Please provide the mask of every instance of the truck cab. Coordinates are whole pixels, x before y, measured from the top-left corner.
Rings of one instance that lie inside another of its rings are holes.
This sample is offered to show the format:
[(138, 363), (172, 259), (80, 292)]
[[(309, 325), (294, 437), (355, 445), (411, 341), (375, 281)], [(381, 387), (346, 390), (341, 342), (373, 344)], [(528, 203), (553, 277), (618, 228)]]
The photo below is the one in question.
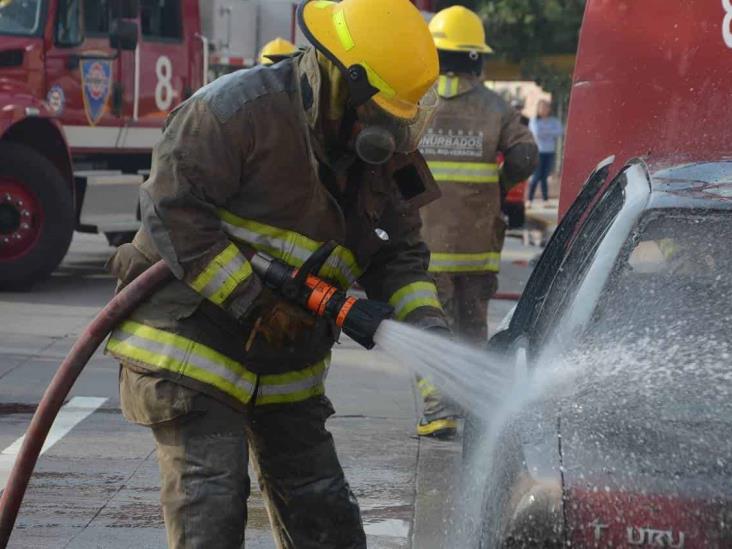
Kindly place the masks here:
[(207, 41), (201, 33), (199, 0), (0, 0), (0, 286), (24, 286), (49, 275), (66, 253), (74, 230), (106, 233), (112, 242), (138, 228), (137, 188), (150, 169), (151, 148), (158, 139), (167, 113), (206, 82)]

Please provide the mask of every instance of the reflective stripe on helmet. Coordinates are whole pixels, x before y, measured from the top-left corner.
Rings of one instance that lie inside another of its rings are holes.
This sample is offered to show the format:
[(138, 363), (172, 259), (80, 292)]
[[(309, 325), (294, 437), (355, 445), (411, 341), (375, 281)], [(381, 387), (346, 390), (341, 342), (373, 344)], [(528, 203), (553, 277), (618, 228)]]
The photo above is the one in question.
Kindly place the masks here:
[[(349, 30), (344, 10), (340, 9), (333, 10), (333, 23), (339, 40), (343, 49), (347, 52), (351, 51), (356, 45)], [(394, 98), (396, 94), (395, 90), (382, 78), (378, 74), (366, 61), (362, 60), (355, 64), (362, 66), (366, 72), (369, 83), (383, 93), (389, 98)]]
[(499, 183), (499, 172), (497, 164), (491, 163), (469, 162), (435, 161), (428, 161), (427, 164), (435, 180), (439, 182), (470, 183), (478, 184), (487, 183)]
[(429, 268), (429, 272), (498, 272), (500, 269), (500, 253), (496, 252), (488, 252), (484, 253), (432, 253)]
[(229, 244), (223, 251), (216, 256), (190, 284), (191, 287), (217, 305), (221, 305), (239, 285), (248, 279), (252, 273), (251, 266), (235, 244)]
[(333, 15), (333, 22), (339, 39), (345, 51), (349, 51), (355, 47), (355, 43), (351, 35), (345, 18), (345, 14), (343, 10), (334, 10)]
[[(225, 210), (219, 210), (219, 215), (222, 221), (224, 229), (230, 236), (245, 243), (259, 251), (264, 251), (295, 267), (299, 267), (320, 247), (321, 243), (295, 232), (271, 226), (257, 221), (241, 218)], [(363, 273), (358, 265), (352, 252), (344, 247), (338, 245), (319, 272), (320, 276), (334, 280), (344, 289), (349, 288), (354, 281)]]
[(300, 370), (274, 375), (261, 375), (257, 385), (257, 376), (239, 363), (206, 346), (184, 337), (132, 321), (126, 321), (114, 330), (107, 344), (106, 350), (115, 357), (144, 364), (154, 369), (162, 369), (210, 385), (245, 404), (249, 403), (257, 386), (256, 405), (297, 402), (325, 393), (324, 383), (330, 362), (330, 356), (312, 366)]
[(437, 295), (437, 291), (434, 283), (421, 281), (409, 284), (396, 291), (390, 298), (388, 303), (394, 307), (395, 311), (394, 315), (397, 320), (404, 320), (411, 313), (415, 310), (421, 307), (431, 307), (439, 309), (442, 308)]

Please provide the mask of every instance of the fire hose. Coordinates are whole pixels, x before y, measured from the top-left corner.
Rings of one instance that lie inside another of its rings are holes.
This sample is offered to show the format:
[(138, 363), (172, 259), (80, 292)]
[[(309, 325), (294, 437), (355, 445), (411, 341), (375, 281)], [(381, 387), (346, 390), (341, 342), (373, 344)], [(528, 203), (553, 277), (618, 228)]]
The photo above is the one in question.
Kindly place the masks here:
[[(40, 401), (27, 430), (20, 450), (0, 501), (0, 549), (5, 549), (13, 529), (25, 492), (49, 431), (71, 388), (94, 353), (114, 327), (129, 316), (135, 308), (161, 285), (172, 278), (172, 273), (162, 259), (147, 270), (119, 292), (97, 315), (81, 334), (58, 369)], [(246, 254), (254, 271), (265, 285), (285, 298), (302, 306), (314, 314), (331, 320), (346, 334), (367, 349), (374, 347), (373, 337), (381, 321), (392, 316), (393, 308), (385, 303), (352, 297), (315, 275), (324, 265), (336, 247), (335, 242), (327, 242), (311, 255), (300, 268), (295, 268), (262, 252)]]

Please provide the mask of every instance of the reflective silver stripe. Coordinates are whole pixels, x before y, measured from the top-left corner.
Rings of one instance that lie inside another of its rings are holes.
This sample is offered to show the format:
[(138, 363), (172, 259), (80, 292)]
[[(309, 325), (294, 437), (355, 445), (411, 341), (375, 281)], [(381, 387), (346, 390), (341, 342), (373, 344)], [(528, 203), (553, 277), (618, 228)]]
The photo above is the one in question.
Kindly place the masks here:
[(441, 162), (437, 161), (435, 162), (428, 162), (428, 166), (434, 178), (438, 181), (451, 181), (469, 183), (497, 183), (499, 180), (499, 171), (497, 166), (489, 164), (475, 163), (463, 163)]
[[(318, 244), (314, 240), (312, 249), (296, 244), (297, 239), (303, 241), (308, 238), (290, 231), (292, 238), (281, 238), (273, 235), (262, 233), (222, 220), (224, 231), (229, 235), (248, 244), (258, 250), (267, 251), (279, 256), (286, 261), (296, 267), (301, 266), (317, 248)], [(346, 286), (350, 286), (358, 277), (359, 273), (355, 272), (353, 266), (349, 265), (343, 255), (349, 253), (347, 249), (340, 246), (330, 255), (320, 274), (329, 275), (328, 268), (340, 274)]]
[(326, 367), (323, 372), (308, 378), (294, 382), (283, 384), (261, 384), (258, 389), (258, 394), (263, 396), (274, 395), (282, 395), (294, 393), (312, 388), (324, 383), (327, 376), (328, 369)]
[(500, 268), (500, 260), (491, 258), (489, 259), (467, 260), (456, 261), (444, 260), (430, 260), (430, 269), (441, 267), (467, 267), (465, 268), (473, 267)]
[[(188, 364), (211, 373), (225, 380), (241, 390), (245, 391), (251, 396), (254, 391), (254, 385), (230, 369), (196, 352), (195, 343), (191, 342), (188, 350), (184, 350), (175, 345), (147, 339), (116, 328), (111, 337), (116, 340), (147, 352), (170, 358), (184, 365)], [(181, 374), (186, 375), (183, 370)]]
[(326, 266), (342, 273), (346, 280), (351, 284), (358, 278), (359, 274), (357, 274), (341, 255), (345, 249), (339, 246), (331, 255), (325, 263)]
[[(208, 298), (212, 297), (227, 284), (230, 284), (229, 280), (233, 277), (242, 278), (244, 281), (249, 275), (243, 276), (239, 272), (245, 269), (247, 262), (243, 255), (237, 254), (228, 262), (220, 268), (209, 282), (201, 289), (201, 294)], [(233, 285), (232, 290), (237, 286)], [(227, 292), (227, 296), (232, 292)]]
[(400, 300), (394, 305), (395, 311), (395, 315), (399, 317), (399, 313), (407, 308), (410, 303), (420, 300), (436, 299), (436, 295), (435, 292), (427, 290), (421, 291), (415, 291), (410, 293), (406, 296)]
[(223, 226), (226, 233), (251, 245), (256, 249), (272, 250), (276, 250), (289, 255), (299, 260), (302, 264), (312, 253), (312, 251), (298, 246), (293, 243), (287, 241), (270, 235), (261, 234), (243, 227), (237, 226), (223, 220)]

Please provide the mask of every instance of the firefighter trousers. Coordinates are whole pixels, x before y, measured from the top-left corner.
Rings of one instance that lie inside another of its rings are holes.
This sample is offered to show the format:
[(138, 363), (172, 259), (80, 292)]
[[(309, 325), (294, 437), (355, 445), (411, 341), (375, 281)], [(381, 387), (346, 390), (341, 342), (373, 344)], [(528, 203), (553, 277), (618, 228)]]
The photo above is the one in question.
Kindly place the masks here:
[(244, 546), (244, 531), (247, 520), (247, 499), (251, 490), (247, 464), (250, 457), (264, 497), (277, 549), (366, 548), (366, 541), (357, 502), (345, 478), (336, 453), (332, 437), (325, 427), (325, 420), (335, 412), (326, 396), (312, 398), (298, 403), (259, 406), (240, 412), (208, 396), (170, 381), (123, 367), (121, 373), (121, 397), (123, 412), (128, 419), (151, 427), (156, 441), (161, 477), (161, 500), (170, 548), (179, 549), (238, 549)]
[[(434, 275), (440, 301), (446, 314), (452, 334), (459, 340), (480, 346), (486, 344), (488, 336), (487, 314), (489, 300), (496, 292), (498, 283), (497, 274), (493, 273), (469, 274), (471, 275), (439, 273)], [(423, 399), (424, 416), (430, 421), (450, 416), (460, 415), (453, 405), (449, 403), (431, 383), (418, 378), (418, 386)]]

